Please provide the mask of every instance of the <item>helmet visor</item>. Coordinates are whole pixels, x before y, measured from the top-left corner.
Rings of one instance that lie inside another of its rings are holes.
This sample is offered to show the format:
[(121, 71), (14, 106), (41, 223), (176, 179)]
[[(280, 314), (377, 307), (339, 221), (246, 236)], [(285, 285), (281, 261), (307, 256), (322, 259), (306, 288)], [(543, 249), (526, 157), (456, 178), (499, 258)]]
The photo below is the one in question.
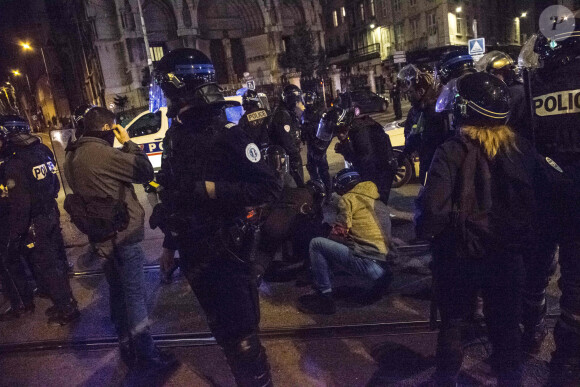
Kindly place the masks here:
[(409, 64), (402, 68), (399, 72), (397, 76), (398, 80), (402, 82), (403, 87), (403, 91), (408, 91), (416, 80), (421, 72), (415, 65)]
[(491, 51), (485, 55), (475, 63), (475, 66), (478, 71), (485, 71), (498, 70), (503, 68), (507, 66), (513, 66), (513, 60), (502, 52), (498, 51)]
[(518, 65), (523, 68), (534, 69), (540, 67), (539, 60), (539, 55), (534, 51), (534, 47), (538, 38), (537, 34), (533, 34), (523, 45), (518, 58)]
[(446, 111), (451, 111), (452, 109), (455, 98), (458, 94), (457, 85), (457, 79), (453, 79), (445, 85), (438, 98), (435, 108), (436, 112), (440, 113)]
[(319, 123), (318, 129), (316, 135), (317, 138), (323, 141), (328, 141), (332, 140), (335, 130), (339, 124), (343, 122), (346, 115), (347, 111), (346, 109), (336, 109), (323, 114), (323, 115)]

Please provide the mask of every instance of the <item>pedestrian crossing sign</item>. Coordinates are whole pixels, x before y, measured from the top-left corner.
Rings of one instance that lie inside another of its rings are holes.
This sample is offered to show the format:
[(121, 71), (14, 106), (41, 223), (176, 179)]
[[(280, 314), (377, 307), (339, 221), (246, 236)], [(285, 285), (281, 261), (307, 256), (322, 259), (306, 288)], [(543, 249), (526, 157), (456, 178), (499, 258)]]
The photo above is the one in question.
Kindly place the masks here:
[(480, 55), (484, 53), (485, 51), (485, 39), (483, 38), (478, 38), (476, 39), (472, 39), (468, 41), (468, 47), (470, 56), (471, 55)]

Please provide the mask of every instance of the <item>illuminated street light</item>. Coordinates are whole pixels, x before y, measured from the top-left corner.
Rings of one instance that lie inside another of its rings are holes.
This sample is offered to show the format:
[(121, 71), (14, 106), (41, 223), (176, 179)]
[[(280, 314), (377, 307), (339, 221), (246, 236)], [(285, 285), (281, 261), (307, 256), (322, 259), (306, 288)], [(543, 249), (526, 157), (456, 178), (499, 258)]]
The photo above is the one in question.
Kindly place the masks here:
[(12, 72), (15, 76), (19, 76), (22, 75), (19, 70), (12, 70)]
[(461, 13), (462, 11), (462, 7), (460, 6), (458, 6), (455, 10), (456, 13)]
[(30, 44), (26, 42), (21, 42), (20, 44), (23, 49), (26, 50), (32, 50), (32, 48)]
[(527, 12), (522, 12), (521, 16), (519, 17), (524, 18), (527, 16)]
[(373, 22), (372, 25), (371, 23), (369, 27), (372, 29), (376, 28), (375, 27), (375, 25)]

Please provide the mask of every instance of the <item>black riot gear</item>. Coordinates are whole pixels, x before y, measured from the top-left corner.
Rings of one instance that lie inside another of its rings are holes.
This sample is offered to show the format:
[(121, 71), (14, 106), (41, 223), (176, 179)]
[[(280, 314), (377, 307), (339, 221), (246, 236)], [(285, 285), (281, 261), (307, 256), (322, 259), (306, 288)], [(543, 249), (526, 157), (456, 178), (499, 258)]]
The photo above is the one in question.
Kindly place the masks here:
[(464, 50), (456, 50), (443, 55), (436, 68), (436, 77), (441, 84), (445, 85), (451, 80), (464, 74), (476, 72), (474, 65), (473, 58)]
[[(247, 127), (227, 122), (222, 109), (208, 109), (220, 106), (224, 96), (211, 100), (205, 92), (210, 86), (219, 91), (213, 80), (213, 67), (207, 58), (197, 50), (181, 49), (157, 69), (166, 75), (159, 80), (171, 104), (177, 103), (185, 109), (172, 109), (179, 119), (173, 121), (165, 137), (161, 169), (156, 180), (164, 187), (161, 212), (168, 215), (167, 226), (176, 237), (180, 260), (180, 267), (208, 317), (209, 326), (217, 342), (223, 349), (237, 384), (241, 386), (271, 386), (271, 381), (267, 357), (258, 337), (259, 321), (259, 302), (254, 272), (254, 260), (261, 242), (261, 226), (259, 216), (249, 217), (248, 208), (255, 208), (257, 213), (261, 206), (277, 200), (282, 188), (281, 180), (265, 162), (258, 146), (246, 131)], [(265, 119), (263, 110), (249, 111), (245, 117), (256, 121)], [(182, 66), (189, 66), (185, 76)], [(204, 65), (196, 67), (194, 61)], [(204, 114), (208, 110), (216, 114)], [(193, 58), (189, 57), (183, 53), (190, 53)]]
[(262, 102), (259, 97), (257, 92), (255, 90), (249, 89), (244, 93), (244, 94), (242, 98), (242, 106), (245, 111), (247, 111), (253, 108), (263, 109)]
[(317, 101), (317, 93), (314, 91), (306, 91), (303, 96), (303, 100), (305, 105), (308, 106), (315, 105)]
[(75, 110), (73, 114), (72, 119), (73, 125), (76, 130), (75, 134), (78, 139), (84, 132), (84, 117), (91, 109), (95, 107), (94, 105), (86, 104), (80, 104)]
[(509, 116), (510, 108), (510, 94), (506, 84), (496, 77), (486, 73), (476, 73), (465, 75), (448, 83), (440, 94), (436, 107), (437, 112), (452, 110), (455, 122), (459, 125), (498, 125), (505, 124)]
[(288, 173), (289, 169), (288, 156), (285, 151), (281, 146), (277, 145), (271, 145), (264, 150), (264, 161), (276, 172), (280, 174)]
[[(22, 134), (27, 135), (31, 132), (30, 127), (27, 121), (23, 118), (19, 116), (15, 115), (0, 115), (0, 139), (4, 142), (8, 142), (17, 141), (16, 137)], [(8, 144), (3, 144), (4, 148)]]
[(339, 195), (343, 195), (349, 191), (362, 181), (360, 174), (352, 168), (346, 168), (339, 171), (333, 180), (333, 188)]
[(484, 55), (476, 64), (477, 71), (483, 71), (499, 77), (509, 86), (512, 85), (516, 78), (516, 67), (512, 58), (507, 53), (495, 50)]
[(215, 72), (213, 64), (209, 58), (199, 50), (188, 48), (181, 48), (172, 51), (165, 55), (157, 64), (155, 71), (155, 80), (160, 86), (169, 103), (168, 115), (172, 117), (176, 116), (180, 109), (186, 105), (196, 108), (203, 108), (213, 106), (220, 108), (231, 102), (226, 102), (219, 87), (215, 81)]
[(294, 109), (297, 103), (301, 102), (304, 103), (303, 95), (302, 94), (302, 90), (297, 86), (293, 84), (288, 84), (290, 85), (285, 86), (282, 93), (281, 97), (282, 101), (286, 106), (286, 107), (290, 109)]
[(342, 127), (350, 125), (350, 124), (354, 118), (354, 113), (347, 109), (343, 109), (339, 107), (334, 107), (334, 108), (323, 114), (320, 120), (316, 136), (319, 139), (323, 141), (330, 141)]

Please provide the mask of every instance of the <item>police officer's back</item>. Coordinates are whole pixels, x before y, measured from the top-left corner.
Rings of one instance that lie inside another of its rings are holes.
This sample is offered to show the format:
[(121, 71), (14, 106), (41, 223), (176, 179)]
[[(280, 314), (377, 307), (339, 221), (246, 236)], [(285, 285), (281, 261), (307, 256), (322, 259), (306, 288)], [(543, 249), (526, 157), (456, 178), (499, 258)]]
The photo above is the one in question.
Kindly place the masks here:
[[(580, 192), (580, 19), (577, 13), (574, 21), (575, 25), (566, 32), (563, 26), (554, 31), (547, 29), (531, 37), (523, 46), (518, 63), (534, 72), (531, 77), (532, 115), (534, 130), (531, 134), (539, 153), (548, 158), (563, 171), (563, 180), (556, 185), (552, 202), (555, 215), (552, 223), (544, 232), (545, 253), (549, 259), (554, 252), (557, 243), (559, 247), (560, 278), (559, 284), (562, 294), (560, 301), (561, 314), (554, 330), (556, 349), (552, 355), (550, 381), (550, 385), (564, 386), (580, 385), (580, 265), (580, 206), (578, 200)], [(568, 16), (564, 22), (564, 15), (560, 15), (562, 21), (570, 27), (573, 22)]]
[(250, 89), (245, 92), (242, 99), (242, 105), (245, 112), (238, 124), (248, 135), (254, 143), (258, 145), (262, 149), (268, 146), (269, 142), (268, 130), (268, 126), (270, 118), (269, 112), (264, 107), (256, 91)]
[(202, 52), (192, 49), (178, 49), (167, 54), (158, 64), (156, 78), (169, 102), (168, 116), (173, 117), (173, 123), (166, 135), (161, 171), (156, 178), (167, 192), (162, 205), (168, 206), (169, 216), (167, 220), (172, 232), (176, 233), (181, 267), (208, 317), (209, 326), (219, 345), (223, 348), (237, 383), (242, 386), (268, 386), (272, 384), (265, 352), (257, 335), (259, 319), (257, 292), (250, 263), (252, 247), (248, 245), (255, 242), (257, 227), (249, 222), (245, 207), (255, 207), (276, 200), (282, 188), (281, 183), (270, 167), (263, 162), (259, 148), (240, 127), (226, 121), (224, 111), (226, 103), (216, 82), (212, 62)]
[(304, 186), (303, 168), (303, 164), (300, 152), (300, 119), (297, 112), (301, 115), (304, 108), (302, 93), (301, 89), (296, 86), (291, 84), (284, 87), (282, 95), (281, 102), (275, 110), (269, 128), (269, 136), (272, 144), (282, 146), (289, 157), (290, 174), (294, 180), (296, 186)]

